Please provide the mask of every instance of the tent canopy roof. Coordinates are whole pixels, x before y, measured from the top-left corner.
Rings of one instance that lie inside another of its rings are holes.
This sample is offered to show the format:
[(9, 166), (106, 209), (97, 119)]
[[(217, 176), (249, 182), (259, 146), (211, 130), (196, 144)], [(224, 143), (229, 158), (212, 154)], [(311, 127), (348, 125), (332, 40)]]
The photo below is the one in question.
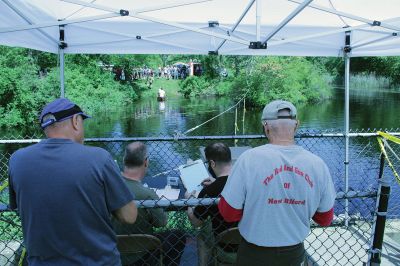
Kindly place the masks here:
[[(400, 55), (400, 10), (400, 6), (397, 0), (382, 0), (378, 1), (366, 0), (235, 0), (154, 0), (150, 1), (128, 0), (2, 0), (0, 4), (0, 44), (28, 48), (57, 53), (60, 45), (65, 42), (64, 53), (149, 54), (204, 54), (211, 53), (241, 55), (335, 56), (342, 56), (345, 45), (350, 56), (383, 56)], [(249, 49), (251, 41), (257, 47), (262, 49)]]

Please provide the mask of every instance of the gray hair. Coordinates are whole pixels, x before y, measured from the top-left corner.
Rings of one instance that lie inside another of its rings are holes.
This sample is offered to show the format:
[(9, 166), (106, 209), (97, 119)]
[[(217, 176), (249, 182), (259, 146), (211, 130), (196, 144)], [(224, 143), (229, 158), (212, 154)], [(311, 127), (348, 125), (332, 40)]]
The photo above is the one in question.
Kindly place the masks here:
[(130, 168), (142, 166), (144, 162), (148, 156), (147, 147), (141, 142), (135, 142), (128, 144), (125, 150), (124, 159), (123, 157), (124, 166)]

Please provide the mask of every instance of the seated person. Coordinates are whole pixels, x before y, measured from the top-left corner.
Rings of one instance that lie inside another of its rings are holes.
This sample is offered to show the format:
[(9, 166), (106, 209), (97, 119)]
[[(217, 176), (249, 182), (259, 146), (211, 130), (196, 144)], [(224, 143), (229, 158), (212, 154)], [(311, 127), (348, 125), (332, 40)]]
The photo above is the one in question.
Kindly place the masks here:
[[(205, 156), (208, 163), (208, 170), (212, 176), (207, 179), (203, 182), (204, 187), (199, 193), (198, 198), (214, 198), (219, 197), (227, 181), (231, 168), (231, 152), (228, 146), (223, 143), (212, 143), (205, 148)], [(201, 226), (205, 220), (209, 217), (211, 218), (212, 226), (212, 230), (215, 236), (228, 229), (237, 226), (237, 222), (231, 223), (225, 222), (223, 218), (219, 213), (217, 205), (213, 205), (209, 206), (198, 206), (194, 208), (188, 208), (188, 216), (193, 225), (197, 226)], [(237, 246), (227, 246), (223, 247), (216, 247), (219, 253), (225, 258), (226, 262), (233, 263), (235, 262), (235, 253), (237, 250)], [(190, 198), (190, 195), (186, 196)]]
[[(117, 234), (153, 234), (161, 240), (164, 254), (163, 259), (163, 265), (179, 265), (181, 256), (186, 243), (186, 237), (182, 232), (175, 230), (154, 234), (153, 227), (162, 227), (167, 225), (167, 216), (162, 208), (138, 208), (138, 216), (135, 224), (130, 225), (120, 223), (114, 219), (113, 225)], [(135, 200), (159, 200), (158, 195), (151, 189), (143, 186), (141, 182), (145, 176), (149, 164), (147, 148), (142, 142), (133, 142), (126, 147), (123, 160), (124, 164), (124, 169), (122, 173), (124, 180), (128, 187), (135, 194)], [(147, 254), (140, 259), (134, 256), (122, 257), (122, 265), (146, 265), (143, 260), (152, 265), (157, 265), (157, 261), (153, 258), (159, 257), (157, 255)], [(131, 262), (137, 261), (136, 264)]]

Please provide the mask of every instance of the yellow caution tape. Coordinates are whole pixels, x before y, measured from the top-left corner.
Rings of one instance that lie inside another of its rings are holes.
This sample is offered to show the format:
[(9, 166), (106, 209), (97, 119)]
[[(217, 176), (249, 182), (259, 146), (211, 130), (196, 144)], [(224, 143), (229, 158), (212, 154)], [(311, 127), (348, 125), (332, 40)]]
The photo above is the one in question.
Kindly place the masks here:
[(22, 252), (21, 253), (20, 260), (19, 258), (18, 266), (23, 266), (23, 261), (26, 255), (26, 248), (23, 248)]
[(389, 140), (397, 144), (400, 144), (400, 138), (398, 138), (394, 136), (384, 132), (378, 131), (377, 134), (388, 140)]
[(0, 192), (2, 192), (7, 186), (8, 188), (8, 181), (5, 181), (4, 183), (0, 185)]
[[(377, 138), (381, 151), (385, 158), (388, 163), (388, 164), (391, 169), (392, 170), (397, 182), (400, 184), (400, 177), (397, 172), (388, 156), (386, 151), (385, 146), (381, 138)], [(381, 132), (378, 132), (378, 134), (386, 139), (389, 139), (386, 137), (391, 137), (397, 139), (396, 137), (392, 136), (389, 134)], [(384, 135), (386, 136), (383, 136)], [(400, 145), (400, 142), (399, 143)]]

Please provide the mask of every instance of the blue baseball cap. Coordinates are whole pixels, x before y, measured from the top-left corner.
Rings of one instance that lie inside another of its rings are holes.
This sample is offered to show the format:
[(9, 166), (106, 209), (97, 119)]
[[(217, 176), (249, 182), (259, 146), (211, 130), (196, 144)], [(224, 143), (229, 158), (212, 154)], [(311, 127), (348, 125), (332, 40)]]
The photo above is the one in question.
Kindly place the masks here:
[(91, 117), (84, 113), (79, 106), (74, 103), (66, 98), (58, 98), (45, 106), (43, 109), (39, 118), (40, 124), (43, 129), (48, 126), (54, 123), (63, 121), (70, 118), (75, 114), (79, 114), (85, 119)]

